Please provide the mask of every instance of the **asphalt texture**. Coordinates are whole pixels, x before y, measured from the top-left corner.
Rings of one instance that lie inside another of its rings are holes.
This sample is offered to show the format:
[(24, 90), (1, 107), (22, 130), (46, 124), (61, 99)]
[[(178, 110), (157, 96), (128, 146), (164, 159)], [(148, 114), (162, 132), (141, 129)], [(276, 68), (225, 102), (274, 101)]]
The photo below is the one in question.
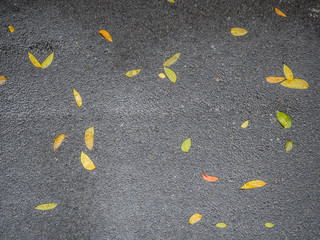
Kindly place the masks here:
[[(40, 1), (11, 0), (0, 3), (0, 74), (9, 79), (0, 86), (1, 122), (1, 186), (0, 239), (86, 239), (283, 239), (320, 239), (319, 178), (319, 125), (319, 96), (320, 2), (311, 0), (258, 1), (254, 0), (214, 0), (210, 1), (180, 0), (173, 4), (163, 0), (130, 0), (104, 1), (100, 0)], [(267, 76), (283, 76), (283, 64), (289, 65), (295, 77), (306, 80), (311, 87), (304, 90), (291, 89), (265, 81)], [(157, 75), (163, 71), (162, 62), (181, 51), (180, 59), (170, 67), (177, 75), (176, 84)], [(28, 57), (30, 51), (41, 63), (53, 50), (55, 55), (52, 64), (46, 69), (34, 68)], [(84, 142), (84, 131), (93, 125), (95, 129), (94, 148), (89, 152)], [(284, 112), (292, 118), (292, 127), (286, 130), (278, 123), (276, 111)], [(86, 152), (97, 168), (91, 171), (85, 170), (80, 161), (80, 151)], [(264, 187), (245, 190), (239, 190), (244, 183), (258, 179), (267, 183)], [(53, 141), (61, 133), (67, 134), (66, 139), (57, 150), (53, 151)], [(44, 211), (34, 210), (39, 204), (59, 202), (55, 209)], [(229, 33), (232, 27), (245, 28), (249, 33), (238, 38)], [(180, 148), (183, 141), (191, 136), (192, 145), (188, 153), (182, 152)], [(192, 226), (188, 220), (195, 212), (202, 214), (203, 218)], [(84, 104), (79, 109), (73, 95), (73, 88), (79, 92)], [(130, 78), (123, 74), (132, 69), (142, 69), (137, 76)], [(114, 41), (110, 42), (97, 32), (103, 29), (109, 32)], [(217, 182), (206, 182), (201, 173), (219, 177)], [(293, 141), (293, 149), (287, 153), (285, 147), (287, 139)], [(274, 13), (275, 6), (289, 16), (285, 18)], [(228, 227), (221, 229), (214, 225), (220, 222), (226, 223)], [(239, 127), (247, 119), (250, 123), (246, 129)], [(265, 222), (273, 222), (274, 228), (265, 228)], [(8, 29), (10, 24), (16, 29), (12, 34)]]

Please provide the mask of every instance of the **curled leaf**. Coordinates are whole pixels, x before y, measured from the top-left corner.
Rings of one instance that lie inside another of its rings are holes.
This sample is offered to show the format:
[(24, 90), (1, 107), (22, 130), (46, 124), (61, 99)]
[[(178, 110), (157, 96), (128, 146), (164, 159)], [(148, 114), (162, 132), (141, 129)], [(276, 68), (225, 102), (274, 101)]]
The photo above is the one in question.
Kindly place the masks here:
[(202, 216), (201, 214), (197, 213), (196, 213), (192, 215), (189, 220), (189, 224), (193, 224), (201, 220)]
[(283, 77), (266, 77), (266, 80), (270, 83), (277, 83), (282, 81), (286, 79)]
[(0, 76), (0, 85), (2, 85), (7, 79), (5, 76)]
[(267, 222), (266, 224), (265, 222), (265, 227), (270, 228), (274, 227), (274, 224), (269, 222)]
[(86, 170), (94, 170), (96, 167), (95, 166), (89, 157), (83, 152), (81, 152), (81, 162), (83, 166)]
[(113, 41), (110, 34), (105, 30), (100, 30), (99, 33), (109, 41), (112, 42)]
[(163, 65), (165, 67), (167, 67), (173, 65), (179, 58), (181, 53), (177, 53), (175, 54), (164, 62)]
[(13, 26), (9, 25), (8, 28), (10, 32), (14, 32), (15, 31)]
[(248, 119), (247, 121), (243, 122), (241, 126), (241, 128), (247, 128), (249, 121)]
[(59, 203), (49, 203), (47, 204), (42, 204), (35, 207), (34, 209), (41, 210), (50, 210), (55, 208), (58, 204)]
[(203, 172), (202, 174), (202, 178), (203, 176), (204, 180), (211, 182), (214, 182), (218, 180), (219, 178), (213, 176), (205, 175)]
[(285, 128), (290, 128), (292, 124), (292, 122), (290, 116), (289, 116), (286, 114), (282, 112), (277, 111), (277, 118), (281, 125)]
[(164, 73), (159, 73), (159, 75), (158, 76), (163, 79), (166, 77)]
[(251, 181), (250, 181), (243, 185), (240, 189), (249, 189), (259, 187), (261, 187), (267, 184), (263, 181), (259, 180), (253, 180)]
[(54, 152), (61, 144), (66, 136), (66, 134), (61, 134), (57, 136), (54, 142), (53, 147)]
[(283, 68), (284, 74), (287, 80), (293, 80), (293, 74), (290, 68), (286, 65), (284, 65)]
[(177, 77), (175, 73), (175, 72), (170, 69), (166, 67), (164, 67), (164, 70), (169, 79), (174, 83), (176, 82)]
[(248, 33), (248, 31), (242, 28), (231, 28), (231, 34), (235, 36), (242, 36)]
[(45, 60), (42, 64), (41, 64), (43, 69), (48, 67), (52, 62), (54, 57), (54, 52), (52, 52)]
[(285, 147), (286, 152), (289, 152), (293, 147), (293, 143), (289, 140), (288, 139)]
[(74, 89), (73, 90), (74, 97), (79, 108), (80, 107), (82, 106), (82, 99), (79, 93)]
[(223, 228), (227, 226), (225, 223), (217, 223), (215, 226), (219, 228)]
[(135, 69), (137, 70), (132, 70), (127, 72), (126, 75), (126, 76), (131, 77), (136, 76), (138, 74), (140, 74), (138, 73), (142, 70), (140, 69)]
[(38, 68), (42, 68), (42, 66), (34, 56), (29, 52), (28, 51), (28, 56), (33, 65)]
[(287, 87), (287, 88), (298, 89), (305, 89), (309, 88), (309, 86), (308, 84), (305, 80), (301, 79), (293, 79), (291, 80), (286, 80), (281, 83), (281, 85)]
[(85, 143), (88, 149), (91, 150), (93, 148), (94, 138), (94, 126), (91, 126), (93, 127), (87, 129), (85, 132)]
[(283, 12), (276, 8), (275, 7), (275, 11), (279, 16), (286, 17), (287, 17)]
[(187, 153), (189, 150), (191, 146), (191, 138), (186, 139), (183, 143), (182, 142), (181, 149), (182, 151)]

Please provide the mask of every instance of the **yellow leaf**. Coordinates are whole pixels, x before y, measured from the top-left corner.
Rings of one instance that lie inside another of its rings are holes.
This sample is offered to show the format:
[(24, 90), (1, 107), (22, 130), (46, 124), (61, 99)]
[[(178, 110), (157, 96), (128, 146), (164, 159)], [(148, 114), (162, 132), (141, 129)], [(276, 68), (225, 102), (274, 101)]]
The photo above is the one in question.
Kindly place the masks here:
[(231, 34), (235, 36), (242, 36), (248, 33), (248, 31), (244, 29), (240, 28), (231, 28)]
[(261, 187), (267, 184), (263, 181), (259, 180), (252, 180), (254, 181), (250, 181), (245, 184), (240, 188), (243, 189), (249, 189), (259, 187)]
[(105, 30), (101, 30), (98, 32), (108, 40), (108, 41), (113, 42), (113, 41), (109, 33)]
[(166, 67), (164, 67), (164, 70), (169, 79), (174, 83), (176, 82), (177, 77), (175, 73), (175, 72), (170, 69)]
[(241, 128), (246, 128), (248, 126), (249, 120), (248, 120), (244, 122), (243, 122), (241, 126)]
[(52, 52), (45, 60), (42, 64), (42, 67), (40, 68), (44, 68), (43, 69), (48, 67), (52, 62), (54, 57), (54, 52)]
[(36, 206), (35, 209), (40, 210), (48, 210), (53, 209), (59, 204), (57, 203), (47, 203), (49, 204), (44, 204)]
[(285, 128), (290, 128), (292, 125), (292, 121), (289, 115), (286, 114), (282, 112), (277, 111), (277, 118), (280, 124)]
[(74, 97), (79, 108), (80, 107), (82, 106), (82, 99), (79, 93), (74, 89), (73, 90)]
[(173, 65), (179, 58), (181, 53), (177, 53), (171, 57), (164, 62), (163, 65), (165, 67), (167, 67)]
[(189, 150), (191, 146), (191, 138), (186, 139), (183, 143), (182, 142), (181, 149), (182, 151), (187, 153)]
[(164, 73), (160, 73), (158, 76), (163, 79), (166, 77)]
[(2, 85), (7, 79), (5, 76), (0, 76), (0, 85)]
[(93, 148), (94, 140), (94, 126), (90, 127), (92, 128), (88, 128), (85, 132), (85, 143), (88, 149), (91, 150)]
[(189, 222), (189, 224), (193, 224), (201, 220), (202, 216), (201, 214), (197, 213), (195, 214), (194, 214), (190, 217)]
[(61, 135), (57, 136), (55, 140), (53, 145), (53, 149), (54, 151), (59, 147), (66, 136), (66, 134), (59, 134)]
[(285, 147), (286, 152), (289, 152), (293, 147), (293, 143), (289, 140), (288, 140)]
[(267, 222), (266, 224), (265, 222), (265, 227), (270, 228), (271, 228), (275, 225), (273, 223)]
[(223, 228), (227, 226), (225, 223), (217, 223), (215, 226), (219, 228)]
[(287, 80), (293, 80), (293, 74), (290, 68), (286, 65), (284, 65), (283, 68), (284, 74)]
[(34, 56), (29, 52), (28, 51), (28, 56), (33, 65), (38, 68), (42, 68), (42, 66)]
[(275, 11), (279, 16), (286, 17), (287, 17), (283, 12), (276, 8), (275, 7)]
[(96, 167), (95, 166), (89, 157), (83, 152), (81, 152), (81, 162), (83, 166), (86, 170), (94, 170)]
[(290, 80), (286, 80), (281, 83), (281, 85), (288, 88), (297, 89), (305, 89), (309, 88), (309, 86), (308, 84), (305, 80), (301, 79), (294, 79)]
[(126, 75), (126, 76), (131, 77), (136, 76), (138, 74), (140, 74), (138, 73), (142, 70), (140, 69), (135, 69), (137, 70), (132, 70), (127, 72)]
[(266, 80), (270, 83), (277, 83), (282, 81), (286, 79), (283, 77), (266, 77)]
[(168, 2), (173, 3), (174, 3), (174, 0), (168, 0)]
[(14, 32), (15, 31), (13, 26), (9, 25), (8, 28), (10, 32)]

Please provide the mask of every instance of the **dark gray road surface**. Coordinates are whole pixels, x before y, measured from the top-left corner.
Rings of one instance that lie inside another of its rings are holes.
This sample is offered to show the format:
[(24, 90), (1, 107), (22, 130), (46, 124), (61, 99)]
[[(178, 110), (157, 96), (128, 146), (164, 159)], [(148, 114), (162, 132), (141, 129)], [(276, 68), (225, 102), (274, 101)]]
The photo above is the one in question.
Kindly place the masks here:
[[(38, 1), (6, 0), (0, 4), (0, 73), (9, 79), (0, 87), (1, 121), (1, 209), (0, 239), (91, 239), (95, 240), (120, 239), (319, 239), (319, 125), (319, 96), (320, 2), (316, 0), (259, 1), (255, 0), (214, 0), (210, 1), (180, 0), (173, 4), (163, 0), (102, 0)], [(311, 87), (306, 90), (296, 90), (269, 83), (264, 78), (268, 76), (283, 76), (283, 63), (291, 68), (296, 78), (305, 79)], [(175, 84), (157, 76), (163, 71), (162, 63), (178, 51), (182, 57), (170, 68), (177, 73), (178, 78)], [(48, 69), (35, 69), (27, 57), (28, 50), (42, 62), (53, 50), (56, 56)], [(87, 150), (83, 139), (85, 129), (95, 126), (95, 141), (92, 151)], [(287, 113), (292, 119), (292, 129), (283, 129), (276, 119), (276, 110)], [(94, 171), (85, 171), (80, 161), (81, 150), (88, 154), (96, 166)], [(244, 183), (259, 178), (267, 183), (265, 187), (248, 190), (239, 190)], [(54, 153), (52, 147), (54, 139), (61, 133), (67, 134), (66, 141)], [(39, 204), (59, 202), (55, 209), (48, 211), (38, 211), (33, 208)], [(232, 26), (248, 29), (248, 35), (235, 37), (229, 33)], [(181, 143), (190, 136), (193, 144), (187, 154), (180, 150)], [(187, 223), (193, 213), (202, 213), (203, 219), (192, 226)], [(73, 97), (73, 87), (82, 95), (83, 106), (79, 109)], [(97, 33), (102, 29), (108, 30), (113, 39), (113, 44)], [(202, 173), (219, 177), (218, 182), (210, 183), (203, 180)], [(124, 76), (127, 71), (142, 68), (140, 74), (132, 78)], [(287, 154), (284, 149), (287, 140), (292, 140), (294, 147)], [(275, 6), (287, 14), (287, 18), (280, 17), (274, 11)], [(219, 222), (225, 222), (228, 226), (222, 230), (214, 226)], [(247, 129), (239, 128), (244, 120), (251, 120)], [(265, 228), (266, 221), (276, 225), (272, 228)], [(9, 33), (7, 25), (13, 25), (15, 32)]]

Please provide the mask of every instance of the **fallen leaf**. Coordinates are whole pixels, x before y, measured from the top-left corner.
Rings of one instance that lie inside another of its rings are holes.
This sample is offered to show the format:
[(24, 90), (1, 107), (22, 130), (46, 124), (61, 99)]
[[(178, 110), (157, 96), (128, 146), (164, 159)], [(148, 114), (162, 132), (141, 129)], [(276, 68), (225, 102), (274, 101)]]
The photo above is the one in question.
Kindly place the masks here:
[(163, 79), (166, 77), (164, 73), (159, 73), (159, 75), (158, 76)]
[(94, 170), (96, 167), (95, 166), (89, 157), (83, 152), (81, 152), (81, 162), (83, 166), (86, 170)]
[(34, 209), (41, 210), (50, 210), (55, 208), (58, 204), (59, 203), (49, 203), (47, 204), (42, 204), (35, 207)]
[(189, 224), (193, 224), (201, 220), (202, 216), (201, 214), (197, 213), (195, 214), (194, 214), (190, 217), (189, 222)]
[(277, 83), (282, 81), (286, 79), (283, 77), (266, 77), (266, 80), (270, 83)]
[(283, 12), (276, 8), (275, 7), (275, 11), (279, 16), (286, 17), (287, 17)]
[(92, 128), (88, 128), (85, 132), (85, 143), (88, 149), (91, 150), (93, 148), (94, 140), (94, 126), (90, 127)]
[(259, 187), (261, 187), (267, 184), (263, 181), (259, 180), (253, 180), (251, 181), (250, 181), (243, 185), (240, 189), (249, 189)]
[(113, 42), (113, 41), (109, 33), (105, 30), (100, 30), (99, 33), (108, 40), (108, 41)]
[(34, 56), (29, 52), (28, 51), (28, 56), (33, 65), (38, 68), (42, 68), (42, 66)]
[(79, 108), (80, 107), (82, 106), (82, 99), (79, 93), (74, 89), (73, 90), (74, 97)]
[(277, 111), (277, 116), (278, 120), (280, 123), (284, 128), (290, 128), (292, 124), (292, 122), (290, 116), (289, 116), (286, 114), (282, 112)]
[(248, 33), (248, 31), (244, 29), (240, 28), (231, 28), (231, 34), (235, 36), (242, 36)]
[(187, 153), (189, 150), (191, 146), (191, 138), (186, 139), (183, 143), (182, 142), (181, 149), (182, 151)]
[(204, 180), (211, 182), (214, 182), (218, 180), (219, 178), (213, 176), (205, 175), (203, 172), (202, 174), (202, 178), (203, 176)]
[(48, 67), (52, 62), (54, 57), (54, 52), (52, 52), (45, 60), (42, 64), (41, 64), (43, 69)]
[(243, 122), (241, 126), (241, 128), (247, 128), (249, 121), (248, 119), (247, 121)]
[(5, 76), (0, 76), (0, 85), (2, 85), (7, 79)]
[(14, 32), (15, 31), (13, 26), (9, 25), (8, 28), (10, 32)]
[(284, 65), (283, 68), (284, 74), (287, 80), (293, 80), (293, 74), (290, 68), (286, 65)]
[(168, 0), (168, 2), (173, 3), (174, 3), (174, 0)]
[(170, 69), (166, 67), (164, 67), (164, 70), (169, 79), (174, 83), (176, 82), (177, 77), (175, 73), (175, 72)]
[(173, 65), (179, 58), (181, 53), (177, 53), (171, 57), (164, 62), (163, 65), (165, 67), (167, 67)]
[(288, 139), (285, 147), (286, 152), (289, 152), (293, 147), (293, 143), (289, 140)]
[(129, 77), (132, 77), (138, 75), (136, 74), (140, 74), (138, 73), (142, 70), (140, 69), (135, 69), (137, 70), (132, 70), (127, 72), (125, 75)]
[(265, 227), (270, 228), (271, 228), (275, 225), (273, 223), (267, 222), (266, 224), (265, 222)]
[(54, 152), (61, 144), (66, 136), (66, 134), (61, 134), (57, 136), (54, 142), (53, 147)]
[(219, 228), (223, 228), (227, 226), (225, 223), (217, 223), (215, 226)]
[(301, 79), (293, 79), (291, 80), (286, 80), (281, 83), (281, 85), (287, 87), (287, 88), (298, 89), (305, 89), (309, 88), (309, 86), (308, 84), (305, 80)]

